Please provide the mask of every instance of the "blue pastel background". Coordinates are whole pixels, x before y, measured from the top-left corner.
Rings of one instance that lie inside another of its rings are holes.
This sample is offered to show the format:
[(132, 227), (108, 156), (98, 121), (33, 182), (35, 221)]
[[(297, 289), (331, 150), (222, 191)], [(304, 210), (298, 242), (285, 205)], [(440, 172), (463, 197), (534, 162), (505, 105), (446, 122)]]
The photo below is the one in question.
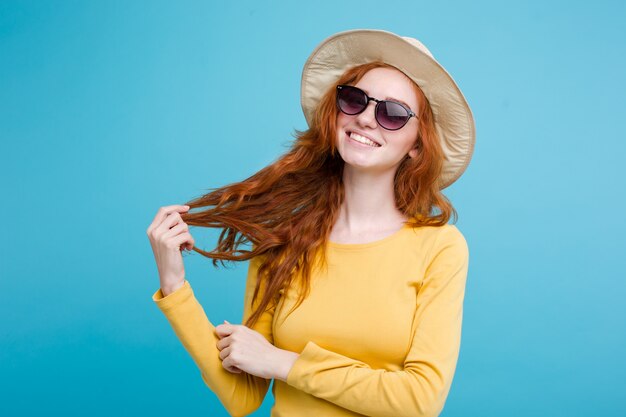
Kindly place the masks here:
[[(458, 225), (471, 247), (461, 355), (443, 416), (515, 417), (520, 416), (625, 416), (626, 286), (626, 205), (623, 164), (626, 145), (623, 123), (626, 107), (626, 5), (617, 1), (534, 1), (527, 2), (325, 1), (310, 2), (106, 1), (1, 1), (0, 6), (0, 219), (0, 416), (152, 415), (227, 416), (150, 297), (159, 288), (155, 261), (145, 232), (159, 206), (182, 203), (220, 185), (244, 179), (286, 151), (294, 130), (307, 127), (298, 101), (301, 68), (312, 49), (327, 36), (346, 29), (379, 28), (420, 39), (456, 79), (474, 112), (478, 134), (474, 157), (465, 175), (445, 192), (460, 213)], [(196, 253), (185, 258), (187, 276), (212, 322), (240, 322), (247, 263), (219, 269)], [(191, 228), (198, 246), (212, 250), (216, 232)], [(267, 416), (274, 398), (269, 394), (255, 416)]]

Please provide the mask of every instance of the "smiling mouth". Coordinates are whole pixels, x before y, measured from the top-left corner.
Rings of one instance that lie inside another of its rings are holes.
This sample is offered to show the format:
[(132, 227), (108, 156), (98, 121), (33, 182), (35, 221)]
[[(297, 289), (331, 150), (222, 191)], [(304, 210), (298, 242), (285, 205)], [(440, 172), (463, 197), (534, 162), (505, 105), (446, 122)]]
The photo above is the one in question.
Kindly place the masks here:
[(349, 138), (359, 143), (370, 146), (371, 147), (380, 147), (381, 145), (375, 142), (368, 138), (358, 134), (354, 132), (348, 131), (347, 133)]

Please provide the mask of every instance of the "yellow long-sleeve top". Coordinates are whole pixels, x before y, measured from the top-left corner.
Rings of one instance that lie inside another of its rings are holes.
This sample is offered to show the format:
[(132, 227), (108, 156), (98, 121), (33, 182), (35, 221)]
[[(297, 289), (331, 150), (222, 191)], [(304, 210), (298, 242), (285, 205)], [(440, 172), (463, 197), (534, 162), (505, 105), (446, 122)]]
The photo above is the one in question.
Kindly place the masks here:
[[(404, 227), (390, 236), (373, 242), (356, 244), (327, 243), (328, 268), (312, 270), (310, 294), (299, 307), (286, 316), (297, 300), (296, 285), (288, 288), (274, 308), (265, 312), (253, 328), (278, 348), (300, 353), (285, 381), (275, 380), (273, 387), (275, 402), (271, 411), (271, 417), (334, 416), (437, 416), (442, 410), (452, 383), (460, 347), (463, 304), (469, 257), (466, 240), (456, 226), (448, 224), (441, 227)], [(200, 370), (203, 381), (214, 392), (232, 416), (249, 415), (261, 405), (271, 381), (245, 373), (233, 374), (224, 369), (216, 345), (219, 338), (201, 306), (195, 298), (190, 283), (186, 280), (182, 287), (164, 298), (159, 288), (152, 297)], [(260, 261), (258, 256), (249, 262), (242, 324), (253, 313), (250, 303), (256, 282)]]

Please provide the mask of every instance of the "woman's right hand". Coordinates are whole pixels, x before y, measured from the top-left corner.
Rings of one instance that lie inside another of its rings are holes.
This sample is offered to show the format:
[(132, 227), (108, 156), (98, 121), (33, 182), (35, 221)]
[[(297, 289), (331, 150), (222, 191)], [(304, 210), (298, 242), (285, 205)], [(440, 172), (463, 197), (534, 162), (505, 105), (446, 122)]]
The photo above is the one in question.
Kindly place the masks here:
[(188, 211), (190, 207), (181, 205), (162, 206), (158, 211), (155, 217), (147, 230), (147, 234), (150, 241), (157, 265), (162, 293), (166, 296), (175, 291), (183, 285), (185, 281), (185, 274), (181, 250), (186, 249), (191, 250), (194, 246), (195, 241), (188, 230), (188, 226), (182, 219), (180, 213)]

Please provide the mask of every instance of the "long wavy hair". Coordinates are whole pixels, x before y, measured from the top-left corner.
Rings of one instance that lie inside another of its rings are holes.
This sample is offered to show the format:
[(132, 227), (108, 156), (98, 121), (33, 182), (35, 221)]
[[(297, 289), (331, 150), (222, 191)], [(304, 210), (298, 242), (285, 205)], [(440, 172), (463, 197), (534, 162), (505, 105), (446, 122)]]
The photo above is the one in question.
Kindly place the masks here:
[[(370, 69), (383, 67), (398, 69), (379, 60), (350, 68), (324, 93), (316, 109), (310, 128), (304, 131), (295, 130), (294, 140), (289, 151), (267, 166), (245, 180), (218, 188), (186, 203), (191, 209), (180, 216), (188, 225), (222, 229), (215, 249), (208, 252), (194, 246), (193, 250), (213, 260), (213, 265), (227, 261), (243, 261), (262, 255), (257, 273), (258, 278), (251, 303), (251, 308), (262, 291), (262, 299), (244, 324), (249, 327), (253, 326), (264, 311), (271, 309), (280, 298), (280, 290), (292, 284), (294, 277), (299, 276), (300, 295), (294, 309), (309, 295), (311, 270), (320, 260), (325, 265), (325, 256), (317, 257), (319, 253), (325, 254), (326, 244), (344, 198), (342, 177), (344, 163), (336, 149), (336, 124), (338, 112), (335, 99), (335, 84), (355, 85)], [(415, 144), (419, 154), (416, 158), (404, 157), (395, 174), (394, 189), (397, 208), (409, 218), (407, 225), (412, 227), (445, 225), (453, 214), (456, 223), (457, 214), (450, 202), (440, 191), (438, 180), (442, 169), (444, 156), (436, 130), (432, 110), (423, 92), (416, 84), (412, 83), (419, 102), (418, 117), (419, 126)], [(201, 211), (191, 211), (198, 208), (207, 208)], [(250, 249), (243, 249), (247, 244), (251, 244)]]

